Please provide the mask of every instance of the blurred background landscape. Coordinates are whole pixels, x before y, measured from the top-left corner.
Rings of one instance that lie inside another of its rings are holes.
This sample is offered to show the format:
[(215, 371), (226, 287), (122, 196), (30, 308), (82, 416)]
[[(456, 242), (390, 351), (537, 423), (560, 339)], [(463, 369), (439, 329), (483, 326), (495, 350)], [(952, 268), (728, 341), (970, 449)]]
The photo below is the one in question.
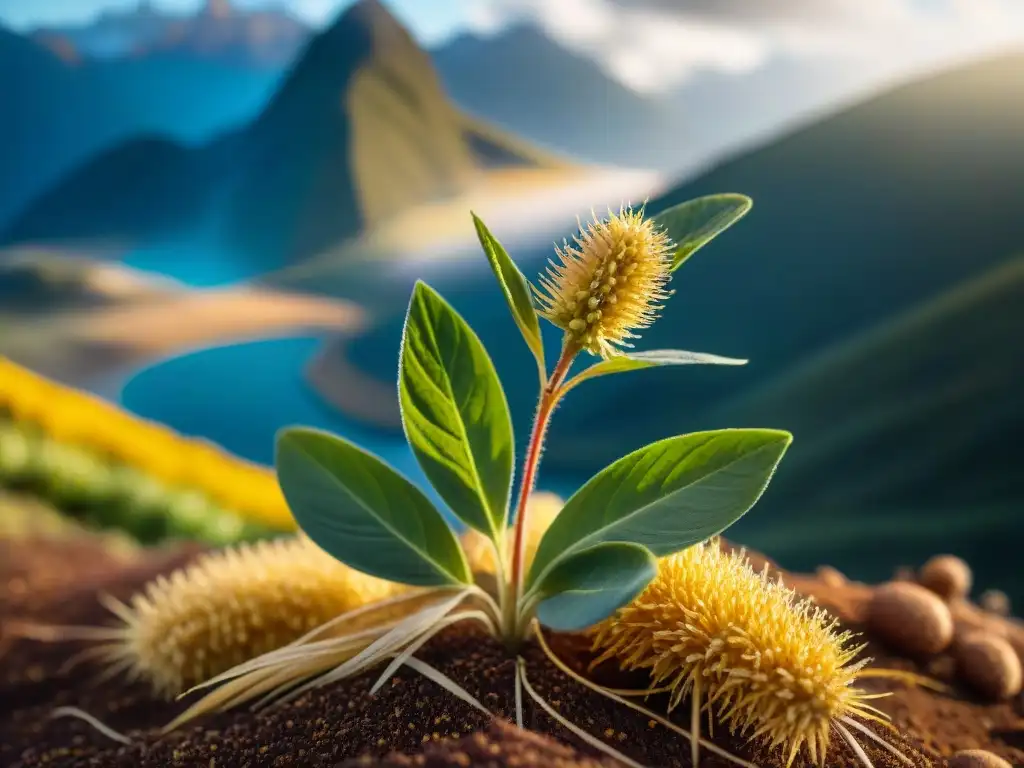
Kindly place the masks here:
[(315, 425), (348, 436), (422, 482), (401, 433), (394, 385), (403, 315), (414, 280), (427, 279), (467, 318), (494, 356), (513, 410), (520, 453), (531, 419), (537, 376), (478, 245), (469, 212), (480, 214), (530, 279), (589, 211), (646, 201), (649, 213), (706, 193), (739, 192), (753, 197), (753, 211), (675, 274), (675, 296), (638, 348), (681, 348), (751, 359), (748, 366), (649, 370), (587, 383), (556, 414), (539, 486), (565, 496), (610, 461), (652, 440), (697, 429), (774, 426), (792, 431), (796, 440), (763, 500), (728, 535), (798, 570), (828, 563), (857, 578), (878, 579), (941, 550), (967, 558), (981, 586), (1002, 588), (1024, 602), (1024, 352), (1024, 5), (1017, 0), (398, 0), (205, 0), (0, 0), (0, 356), (257, 463), (271, 462), (274, 431), (287, 424)]

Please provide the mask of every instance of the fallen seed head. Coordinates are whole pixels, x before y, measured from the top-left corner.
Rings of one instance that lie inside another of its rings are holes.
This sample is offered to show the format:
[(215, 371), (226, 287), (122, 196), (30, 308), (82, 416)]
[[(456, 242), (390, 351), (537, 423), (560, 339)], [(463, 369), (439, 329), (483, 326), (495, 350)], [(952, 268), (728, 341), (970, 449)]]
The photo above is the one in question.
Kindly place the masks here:
[(754, 571), (741, 553), (724, 553), (714, 539), (660, 560), (658, 575), (637, 599), (591, 630), (598, 663), (614, 658), (623, 669), (650, 669), (653, 687), (670, 686), (672, 708), (698, 684), (717, 715), (732, 731), (758, 735), (768, 747), (783, 749), (791, 762), (803, 747), (814, 761), (824, 760), (833, 724), (838, 717), (855, 716), (865, 708), (864, 693), (853, 686), (854, 678), (867, 661), (853, 662), (861, 647), (850, 647), (851, 634), (837, 631), (836, 621), (780, 583)]
[(160, 576), (116, 612), (124, 622), (119, 640), (110, 646), (108, 657), (148, 681), (159, 694), (173, 696), (239, 664), (283, 646), (341, 614), (360, 606), (395, 595), (401, 586), (360, 573), (330, 557), (304, 536), (246, 545), (210, 553), (166, 577)]

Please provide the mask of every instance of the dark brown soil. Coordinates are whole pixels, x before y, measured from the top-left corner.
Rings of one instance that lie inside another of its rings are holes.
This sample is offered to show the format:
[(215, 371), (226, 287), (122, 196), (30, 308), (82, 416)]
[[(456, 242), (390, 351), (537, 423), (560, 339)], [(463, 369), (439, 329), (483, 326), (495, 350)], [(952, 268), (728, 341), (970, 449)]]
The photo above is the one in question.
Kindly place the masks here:
[(367, 755), (347, 761), (344, 768), (465, 768), (469, 766), (487, 766), (491, 768), (523, 768), (529, 766), (544, 766), (548, 768), (609, 768), (620, 764), (608, 758), (599, 759), (580, 755), (578, 751), (551, 738), (519, 728), (500, 719), (495, 719), (487, 729), (462, 738), (445, 739), (427, 744), (417, 753), (412, 755), (396, 752), (383, 757)]
[[(52, 623), (96, 625), (107, 620), (94, 595), (101, 590), (125, 599), (154, 574), (180, 565), (193, 551), (167, 552), (141, 563), (116, 561), (97, 547), (87, 554), (80, 543), (21, 543), (0, 551), (0, 714), (0, 767), (15, 768), (34, 766), (342, 766), (526, 766), (533, 765), (594, 766), (611, 763), (563, 729), (526, 697), (525, 727), (547, 738), (499, 725), (408, 668), (403, 669), (374, 697), (367, 693), (377, 675), (368, 675), (310, 693), (288, 704), (253, 713), (246, 708), (215, 716), (162, 738), (158, 732), (185, 704), (154, 701), (144, 685), (117, 679), (97, 683), (97, 668), (87, 663), (61, 670), (80, 645), (23, 640), (3, 631), (25, 618)], [(965, 692), (943, 695), (896, 685), (896, 695), (878, 702), (906, 734), (904, 739), (880, 730), (920, 767), (946, 765), (942, 756), (968, 747), (990, 749), (1013, 763), (1024, 765), (1024, 700), (984, 705)], [(665, 728), (570, 681), (535, 648), (525, 652), (531, 684), (564, 716), (641, 764), (653, 766), (690, 766), (688, 742)], [(475, 694), (499, 719), (513, 716), (513, 662), (499, 644), (476, 632), (464, 629), (449, 632), (417, 654)], [(786, 576), (797, 589), (812, 594), (856, 627), (859, 593), (832, 589), (809, 577)], [(869, 650), (881, 666), (919, 671), (947, 681), (952, 679), (951, 661), (944, 656), (918, 661), (900, 658), (874, 644)], [(48, 717), (58, 706), (77, 706), (134, 740), (129, 747), (111, 741), (79, 719)], [(715, 743), (766, 768), (777, 768), (782, 762), (716, 731)], [(848, 748), (835, 741), (828, 757), (828, 768), (859, 766)], [(903, 766), (886, 751), (864, 745), (876, 768)], [(582, 663), (578, 645), (565, 638), (556, 646), (562, 657)], [(704, 751), (702, 768), (723, 768), (731, 764)], [(47, 589), (25, 589), (47, 573)], [(870, 686), (884, 691), (894, 684), (871, 679)], [(663, 703), (651, 698), (646, 705), (657, 710)], [(57, 570), (66, 573), (70, 581), (52, 577)]]

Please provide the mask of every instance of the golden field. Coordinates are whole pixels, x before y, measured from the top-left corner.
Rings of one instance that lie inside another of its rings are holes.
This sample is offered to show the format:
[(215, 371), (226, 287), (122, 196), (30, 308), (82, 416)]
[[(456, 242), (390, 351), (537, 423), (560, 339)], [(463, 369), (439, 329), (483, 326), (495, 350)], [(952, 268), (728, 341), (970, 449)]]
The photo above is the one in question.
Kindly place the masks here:
[(293, 530), (294, 523), (271, 468), (247, 462), (206, 441), (184, 437), (163, 425), (138, 418), (95, 396), (58, 384), (0, 356), (0, 416), (20, 427), (33, 428), (48, 440), (60, 445), (77, 448), (105, 462), (131, 468), (167, 487), (200, 493), (221, 508), (234, 513), (248, 523), (280, 531)]

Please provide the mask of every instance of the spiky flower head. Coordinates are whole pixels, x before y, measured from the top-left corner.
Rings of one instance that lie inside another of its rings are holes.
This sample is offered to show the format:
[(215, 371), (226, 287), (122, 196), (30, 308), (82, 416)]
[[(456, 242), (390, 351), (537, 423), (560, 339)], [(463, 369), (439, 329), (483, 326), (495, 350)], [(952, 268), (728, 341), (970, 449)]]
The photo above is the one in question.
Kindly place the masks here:
[(637, 599), (591, 630), (595, 650), (602, 651), (595, 664), (615, 658), (624, 669), (650, 669), (653, 687), (671, 688), (670, 709), (678, 705), (683, 697), (696, 691), (731, 731), (762, 739), (771, 748), (783, 749), (790, 764), (803, 746), (813, 762), (824, 764), (832, 722), (853, 715), (877, 720), (865, 699), (872, 698), (852, 684), (867, 660), (852, 662), (863, 647), (850, 647), (851, 633), (837, 631), (837, 621), (764, 573), (756, 573), (742, 553), (725, 553), (714, 539), (660, 560), (657, 576)]
[[(288, 644), (343, 613), (395, 595), (403, 587), (359, 572), (335, 560), (302, 535), (275, 541), (247, 544), (206, 554), (167, 577), (158, 577), (126, 604), (110, 604), (124, 625), (112, 631), (106, 657), (118, 668), (127, 668), (131, 674), (149, 681), (157, 694), (176, 695), (239, 664)], [(351, 622), (341, 630), (353, 631)]]
[(595, 219), (574, 238), (574, 245), (565, 244), (556, 251), (558, 262), (552, 260), (547, 274), (539, 279), (544, 291), (537, 291), (543, 317), (566, 331), (567, 339), (594, 355), (607, 358), (617, 354), (617, 347), (632, 347), (628, 340), (637, 337), (634, 331), (651, 326), (669, 293), (665, 287), (670, 279), (673, 249), (670, 239), (641, 210), (623, 209), (617, 214), (610, 212), (606, 220)]

